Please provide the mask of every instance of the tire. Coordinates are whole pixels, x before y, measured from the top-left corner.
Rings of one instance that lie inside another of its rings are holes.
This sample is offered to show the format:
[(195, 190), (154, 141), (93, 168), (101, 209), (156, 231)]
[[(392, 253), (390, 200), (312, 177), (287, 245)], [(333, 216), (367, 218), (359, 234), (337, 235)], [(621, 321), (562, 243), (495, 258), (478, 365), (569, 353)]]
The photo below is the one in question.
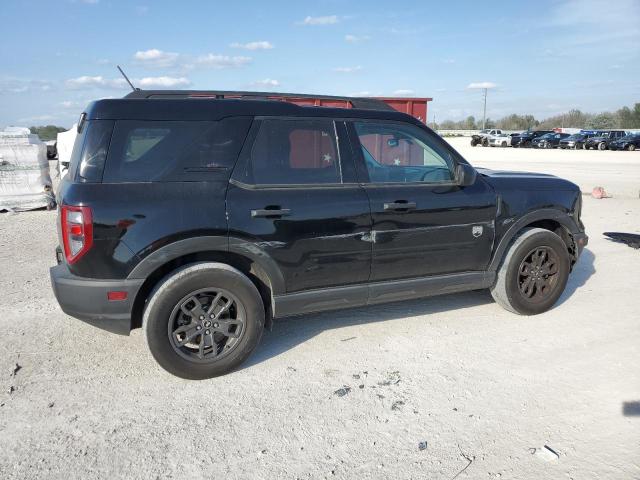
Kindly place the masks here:
[(633, 144), (629, 144), (627, 148), (628, 151), (634, 151), (636, 150), (636, 146)]
[[(540, 228), (531, 228), (522, 231), (508, 249), (498, 270), (495, 284), (490, 290), (493, 297), (497, 303), (507, 310), (520, 315), (534, 315), (542, 313), (548, 310), (555, 304), (565, 288), (570, 270), (570, 260), (566, 245), (562, 239), (554, 233)], [(542, 263), (539, 271), (534, 271), (536, 261), (528, 262), (530, 275), (524, 277), (521, 272), (525, 270), (524, 264), (538, 251), (546, 251), (546, 262)], [(555, 273), (543, 278), (545, 269), (552, 271), (555, 264)], [(526, 295), (522, 290), (528, 291), (527, 285), (531, 288), (532, 295)], [(538, 285), (547, 284), (547, 286), (540, 289)], [(533, 283), (527, 284), (527, 278)]]
[(489, 143), (487, 138), (483, 138), (482, 141), (482, 145), (483, 147), (487, 147), (489, 144)]
[(506, 142), (502, 142), (501, 145), (501, 147), (505, 148), (507, 147), (507, 143)]
[(600, 142), (597, 146), (597, 149), (601, 151), (605, 150), (607, 148), (605, 143), (604, 142)]
[(265, 313), (263, 302), (255, 285), (241, 272), (226, 264), (211, 262), (203, 262), (184, 266), (165, 277), (152, 292), (143, 316), (143, 329), (151, 354), (160, 366), (173, 375), (187, 379), (207, 379), (228, 373), (236, 368), (247, 359), (259, 342), (264, 329)]

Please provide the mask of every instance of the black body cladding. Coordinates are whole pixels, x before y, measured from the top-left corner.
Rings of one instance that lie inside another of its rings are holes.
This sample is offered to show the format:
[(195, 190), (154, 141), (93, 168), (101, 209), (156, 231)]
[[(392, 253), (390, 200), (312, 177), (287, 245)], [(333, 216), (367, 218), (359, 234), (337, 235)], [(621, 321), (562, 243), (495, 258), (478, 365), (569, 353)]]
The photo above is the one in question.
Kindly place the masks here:
[[(53, 285), (65, 312), (122, 334), (137, 326), (147, 296), (158, 280), (178, 266), (203, 259), (229, 263), (254, 280), (272, 314), (279, 316), (491, 286), (505, 249), (520, 229), (534, 223), (562, 229), (574, 260), (580, 252), (574, 242), (585, 235), (579, 218), (580, 192), (574, 184), (549, 175), (480, 171), (472, 185), (462, 186), (455, 177), (457, 165), (467, 163), (450, 145), (413, 117), (395, 111), (304, 107), (277, 101), (246, 99), (220, 99), (150, 98), (142, 92), (125, 99), (96, 101), (86, 111), (86, 124), (75, 145), (70, 173), (61, 182), (58, 194), (61, 204), (91, 208), (93, 227), (93, 246), (78, 261), (52, 268)], [(102, 140), (103, 156), (93, 163), (83, 161), (81, 152), (97, 122), (107, 122), (108, 138)], [(417, 132), (413, 138), (357, 131), (354, 122), (385, 123), (385, 129), (410, 125)], [(118, 284), (129, 293), (128, 301), (118, 305), (99, 300), (103, 288), (117, 289)], [(284, 134), (272, 134), (262, 143), (259, 137), (270, 120), (282, 122)], [(268, 161), (285, 173), (270, 176), (259, 164), (265, 160), (261, 148), (275, 152)], [(85, 305), (81, 295), (71, 300), (70, 285), (81, 290), (84, 281), (90, 290), (91, 305)], [(187, 130), (193, 134), (186, 145), (179, 144)], [(388, 181), (371, 181), (382, 171)], [(422, 181), (407, 180), (417, 175)], [(152, 162), (164, 157), (161, 165)], [(177, 157), (178, 163), (166, 168)]]

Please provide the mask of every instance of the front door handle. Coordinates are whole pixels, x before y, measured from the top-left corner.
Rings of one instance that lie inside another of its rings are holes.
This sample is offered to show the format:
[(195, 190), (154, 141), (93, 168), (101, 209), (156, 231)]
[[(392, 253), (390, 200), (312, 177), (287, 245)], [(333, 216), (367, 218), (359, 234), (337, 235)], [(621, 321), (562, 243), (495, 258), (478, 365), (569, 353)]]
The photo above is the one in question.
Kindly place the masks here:
[(291, 214), (291, 210), (286, 208), (270, 208), (269, 207), (262, 209), (257, 209), (251, 210), (251, 214), (252, 218), (264, 217), (273, 218), (287, 216)]
[(415, 202), (410, 202), (402, 200), (388, 203), (384, 203), (384, 211), (407, 211), (416, 209), (417, 206)]

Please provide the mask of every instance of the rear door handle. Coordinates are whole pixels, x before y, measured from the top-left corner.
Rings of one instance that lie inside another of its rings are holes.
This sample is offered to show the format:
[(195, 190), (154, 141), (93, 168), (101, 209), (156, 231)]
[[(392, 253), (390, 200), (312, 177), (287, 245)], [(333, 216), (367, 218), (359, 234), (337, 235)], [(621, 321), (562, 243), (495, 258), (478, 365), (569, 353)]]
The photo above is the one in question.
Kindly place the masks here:
[(384, 210), (387, 211), (403, 211), (401, 210), (407, 211), (416, 209), (417, 206), (415, 202), (401, 201), (395, 201), (397, 202), (384, 203)]
[(266, 208), (264, 209), (257, 209), (251, 210), (251, 214), (252, 218), (265, 217), (280, 217), (287, 216), (291, 214), (291, 210), (286, 208)]

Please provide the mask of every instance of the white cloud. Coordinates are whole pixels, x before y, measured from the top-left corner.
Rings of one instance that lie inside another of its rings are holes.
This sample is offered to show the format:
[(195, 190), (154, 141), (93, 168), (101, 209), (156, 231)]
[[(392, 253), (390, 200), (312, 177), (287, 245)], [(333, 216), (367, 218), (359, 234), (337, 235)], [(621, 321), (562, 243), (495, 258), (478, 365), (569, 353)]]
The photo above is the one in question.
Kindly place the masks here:
[(156, 88), (162, 88), (185, 87), (191, 85), (190, 80), (185, 77), (177, 77), (160, 76), (158, 77), (146, 77), (133, 80), (133, 83), (136, 87), (149, 89)]
[[(100, 89), (128, 89), (129, 87), (125, 80), (121, 78), (109, 79), (99, 76), (83, 76), (70, 79), (65, 82), (68, 88), (77, 90), (97, 88)], [(154, 88), (168, 88), (189, 86), (191, 83), (189, 79), (185, 77), (178, 77), (161, 76), (157, 77), (145, 77), (137, 79), (132, 79), (132, 82), (136, 87), (149, 89)]]
[(489, 89), (497, 87), (496, 83), (484, 81), (486, 82), (473, 82), (469, 84), (466, 88), (469, 89)]
[(268, 41), (254, 41), (252, 42), (244, 43), (244, 44), (236, 42), (230, 44), (230, 47), (235, 48), (239, 48), (249, 50), (264, 50), (273, 49), (275, 46)]
[(45, 114), (47, 115), (43, 115), (28, 117), (18, 119), (18, 123), (40, 122), (50, 121), (56, 118), (51, 115)]
[(415, 94), (414, 90), (408, 89), (398, 89), (393, 92), (392, 95), (397, 96), (412, 96)]
[(311, 25), (315, 26), (322, 25), (329, 25), (338, 23), (339, 19), (337, 15), (330, 15), (328, 16), (319, 16), (315, 17), (311, 16), (307, 16), (302, 22), (298, 22), (302, 25)]
[(454, 64), (456, 62), (455, 59), (447, 58), (449, 59), (446, 59), (442, 60), (443, 63), (448, 64)]
[(275, 87), (280, 86), (280, 82), (279, 81), (274, 79), (267, 78), (265, 79), (256, 81), (251, 84), (252, 86), (265, 87)]
[(163, 68), (174, 67), (178, 62), (180, 55), (177, 53), (167, 52), (157, 49), (151, 49), (143, 51), (137, 51), (134, 55), (134, 60), (139, 63), (145, 66), (159, 68)]
[(351, 67), (337, 67), (333, 69), (334, 72), (343, 73), (353, 73), (363, 70), (362, 66), (355, 66)]
[(370, 40), (370, 36), (366, 35), (359, 36), (351, 34), (347, 34), (344, 38), (346, 42), (353, 43), (357, 43), (365, 41)]
[(195, 63), (196, 65), (218, 69), (242, 67), (252, 62), (252, 57), (238, 56), (230, 56), (213, 54), (209, 53), (210, 54), (202, 55), (196, 58)]

